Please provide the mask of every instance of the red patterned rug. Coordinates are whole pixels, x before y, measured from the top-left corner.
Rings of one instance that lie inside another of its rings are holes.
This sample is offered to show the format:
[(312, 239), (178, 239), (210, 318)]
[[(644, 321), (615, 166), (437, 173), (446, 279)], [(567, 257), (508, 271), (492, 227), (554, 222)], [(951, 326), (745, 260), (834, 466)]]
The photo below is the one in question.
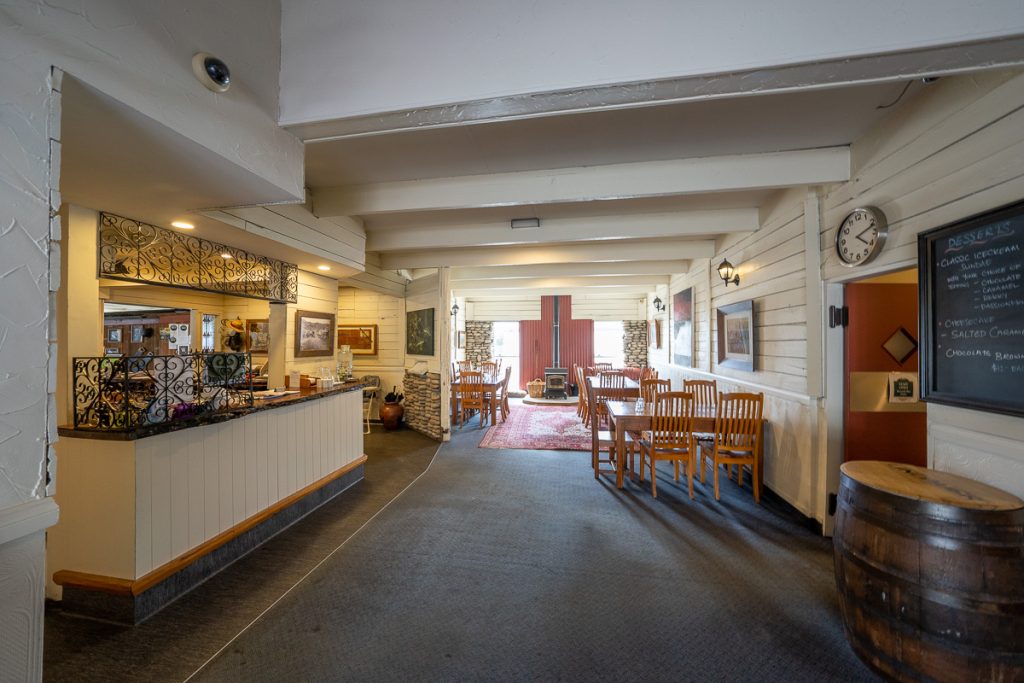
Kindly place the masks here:
[(591, 449), (591, 434), (578, 417), (574, 406), (534, 406), (520, 404), (513, 405), (508, 420), (488, 429), (478, 447), (497, 449), (574, 450), (587, 451)]

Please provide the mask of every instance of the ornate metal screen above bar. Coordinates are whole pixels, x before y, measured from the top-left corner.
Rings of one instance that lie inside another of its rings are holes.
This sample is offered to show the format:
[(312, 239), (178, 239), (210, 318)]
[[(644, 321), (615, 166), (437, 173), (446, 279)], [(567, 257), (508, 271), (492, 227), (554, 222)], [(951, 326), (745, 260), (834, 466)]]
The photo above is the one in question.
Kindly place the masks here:
[(257, 255), (238, 249), (108, 213), (101, 213), (99, 236), (99, 277), (202, 290), (281, 302), (297, 303), (297, 265)]
[(74, 428), (112, 431), (132, 431), (151, 425), (203, 416), (252, 406), (251, 355), (247, 353), (194, 353), (196, 354), (141, 357), (77, 357), (73, 359), (74, 399)]

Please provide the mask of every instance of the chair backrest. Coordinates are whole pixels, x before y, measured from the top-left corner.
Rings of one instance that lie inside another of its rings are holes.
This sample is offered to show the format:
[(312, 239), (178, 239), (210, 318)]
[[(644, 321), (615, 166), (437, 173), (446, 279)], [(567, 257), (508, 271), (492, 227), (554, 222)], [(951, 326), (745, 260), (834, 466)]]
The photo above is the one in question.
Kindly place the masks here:
[(612, 363), (595, 363), (593, 367), (596, 374), (600, 374), (600, 373), (613, 370), (613, 366)]
[(483, 397), (483, 373), (475, 371), (466, 371), (461, 373), (457, 391), (463, 401), (463, 405), (474, 404), (479, 401), (482, 405)]
[(671, 381), (667, 379), (663, 380), (653, 378), (649, 379), (640, 379), (640, 395), (647, 404), (654, 405), (656, 395), (665, 392), (671, 391)]
[(688, 379), (683, 381), (683, 389), (694, 394), (695, 401), (697, 406), (714, 406), (716, 402), (717, 390), (717, 384), (716, 380), (690, 380)]
[(463, 360), (458, 362), (458, 369), (460, 373), (473, 371), (474, 369), (472, 361), (467, 360)]
[(716, 415), (715, 438), (717, 443), (733, 451), (748, 451), (753, 453), (757, 439), (761, 437), (763, 401), (763, 393), (719, 393), (718, 398)]
[(497, 364), (493, 361), (486, 361), (479, 363), (478, 369), (486, 378), (493, 378), (497, 373)]
[(501, 384), (501, 391), (503, 394), (507, 391), (512, 369), (511, 366), (506, 366), (504, 377)]
[(654, 402), (654, 414), (652, 418), (652, 443), (655, 448), (689, 448), (692, 444), (692, 419), (694, 403), (693, 394), (688, 392), (677, 392), (665, 391), (657, 395)]
[(580, 401), (585, 405), (587, 405), (589, 398), (588, 396), (586, 378), (584, 372), (584, 368), (580, 366), (575, 366), (576, 381), (578, 386)]
[(605, 371), (599, 373), (599, 385), (603, 388), (624, 389), (626, 376), (622, 371)]
[(644, 366), (641, 370), (639, 377), (640, 381), (647, 379), (657, 379), (658, 375), (657, 371), (652, 368), (648, 366)]

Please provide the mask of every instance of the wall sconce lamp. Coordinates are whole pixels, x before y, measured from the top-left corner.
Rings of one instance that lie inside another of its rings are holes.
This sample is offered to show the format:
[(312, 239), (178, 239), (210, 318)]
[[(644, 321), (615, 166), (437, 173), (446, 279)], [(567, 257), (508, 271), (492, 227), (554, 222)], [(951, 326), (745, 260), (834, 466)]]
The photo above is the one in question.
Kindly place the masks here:
[(458, 305), (457, 303), (452, 306), (451, 311), (451, 316), (457, 316), (459, 310), (460, 310)]
[(655, 297), (652, 303), (654, 309), (658, 312), (664, 312), (665, 306), (660, 297)]
[(723, 259), (717, 270), (720, 276), (727, 287), (730, 283), (738, 286), (740, 282), (740, 278), (732, 264), (727, 259)]

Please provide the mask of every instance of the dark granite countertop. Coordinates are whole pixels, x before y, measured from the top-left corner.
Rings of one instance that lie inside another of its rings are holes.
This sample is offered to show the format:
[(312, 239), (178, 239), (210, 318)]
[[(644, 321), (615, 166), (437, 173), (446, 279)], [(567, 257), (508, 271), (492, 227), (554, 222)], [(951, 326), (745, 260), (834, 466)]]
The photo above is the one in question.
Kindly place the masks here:
[(257, 399), (252, 407), (245, 407), (182, 420), (176, 420), (144, 426), (131, 431), (117, 431), (82, 429), (77, 429), (71, 426), (59, 426), (58, 433), (62, 437), (125, 441), (134, 440), (185, 429), (224, 422), (262, 411), (315, 400), (337, 394), (360, 390), (366, 385), (360, 382), (346, 382), (331, 389), (323, 390), (309, 388), (301, 389), (299, 393), (263, 400)]

